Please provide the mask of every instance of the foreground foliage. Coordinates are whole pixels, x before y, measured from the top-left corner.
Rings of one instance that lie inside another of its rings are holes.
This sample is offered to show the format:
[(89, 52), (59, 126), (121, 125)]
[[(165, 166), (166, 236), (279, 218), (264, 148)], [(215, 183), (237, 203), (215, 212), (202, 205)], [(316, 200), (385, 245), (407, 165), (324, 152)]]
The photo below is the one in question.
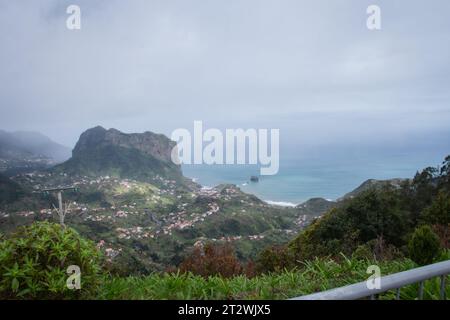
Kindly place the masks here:
[(245, 265), (240, 262), (236, 256), (233, 247), (229, 244), (217, 245), (210, 243), (203, 246), (196, 247), (192, 253), (181, 263), (178, 269), (180, 272), (185, 273), (191, 272), (193, 274), (205, 277), (214, 276), (216, 275), (224, 278), (228, 278), (239, 275), (253, 276), (255, 272), (254, 271), (253, 263), (250, 262)]
[(424, 225), (416, 229), (411, 238), (408, 245), (410, 253), (411, 259), (420, 265), (426, 265), (432, 263), (436, 259), (440, 252), (440, 242), (438, 237), (429, 226)]
[[(38, 222), (30, 226), (19, 228), (17, 232), (10, 237), (0, 243), (0, 298), (5, 299), (23, 298), (28, 299), (55, 299), (78, 298), (89, 298), (96, 294), (100, 282), (101, 260), (99, 252), (91, 242), (79, 236), (77, 232), (70, 228), (61, 227), (60, 225), (46, 222)], [(66, 285), (68, 277), (67, 268), (72, 265), (78, 265), (82, 274), (82, 290), (69, 290)]]
[[(251, 276), (235, 274), (235, 270), (229, 266), (239, 266), (218, 258), (225, 257), (235, 262), (231, 249), (224, 247), (219, 248), (209, 247), (205, 248), (208, 253), (204, 259), (202, 267), (213, 267), (213, 269), (202, 269), (214, 274), (219, 264), (211, 264), (215, 257), (220, 264), (228, 265), (229, 273), (220, 275), (210, 275), (200, 272), (196, 275), (190, 272), (155, 273), (147, 276), (135, 277), (125, 277), (115, 276), (102, 271), (102, 261), (98, 249), (90, 242), (80, 237), (74, 230), (45, 222), (41, 222), (20, 229), (16, 234), (0, 242), (0, 261), (1, 265), (0, 298), (5, 299), (284, 299), (334, 288), (366, 280), (369, 276), (366, 269), (371, 265), (376, 264), (381, 268), (382, 276), (414, 268), (419, 266), (409, 259), (386, 260), (382, 261), (356, 256), (349, 258), (342, 254), (335, 257), (316, 258), (305, 261), (293, 268)], [(66, 270), (68, 265), (78, 265), (82, 271), (81, 282), (81, 290), (69, 290), (66, 286), (67, 277)], [(439, 298), (439, 284), (436, 278), (425, 283), (424, 299), (435, 299)], [(417, 285), (412, 285), (403, 289), (401, 295), (402, 299), (415, 299), (417, 295)], [(450, 251), (446, 251), (437, 259), (442, 260), (450, 260)], [(395, 293), (389, 292), (382, 295), (381, 299), (392, 299)], [(447, 290), (450, 296), (449, 284)]]
[[(366, 281), (369, 276), (366, 272), (368, 266), (377, 262), (367, 260), (353, 259), (348, 259), (342, 256), (341, 261), (337, 262), (330, 259), (316, 259), (304, 263), (302, 267), (291, 271), (286, 270), (279, 273), (271, 273), (249, 278), (245, 276), (237, 276), (226, 279), (219, 276), (205, 277), (193, 275), (192, 273), (158, 274), (142, 277), (111, 278), (105, 281), (98, 299), (251, 299), (286, 299), (301, 295), (308, 294), (362, 281)], [(418, 266), (410, 260), (405, 260), (378, 263), (383, 275), (404, 271)], [(425, 282), (424, 293), (424, 299), (439, 299), (439, 282), (436, 278)], [(401, 299), (417, 299), (418, 285), (412, 285), (401, 289)], [(382, 295), (379, 299), (394, 299), (396, 292), (389, 292)], [(447, 295), (450, 295), (450, 286), (447, 284)]]

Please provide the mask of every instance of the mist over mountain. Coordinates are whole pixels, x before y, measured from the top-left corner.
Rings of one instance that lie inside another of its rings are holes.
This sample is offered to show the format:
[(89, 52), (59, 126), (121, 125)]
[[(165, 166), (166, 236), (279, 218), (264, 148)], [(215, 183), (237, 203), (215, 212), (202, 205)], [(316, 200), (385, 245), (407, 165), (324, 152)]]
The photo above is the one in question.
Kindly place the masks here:
[(13, 175), (20, 172), (25, 172), (49, 167), (57, 163), (67, 160), (70, 156), (70, 149), (53, 141), (46, 136), (38, 132), (22, 131), (12, 132), (8, 132), (0, 130), (0, 172), (7, 172), (7, 175)]
[(19, 142), (22, 147), (28, 150), (34, 154), (40, 154), (48, 157), (52, 159), (56, 162), (61, 162), (66, 160), (70, 157), (71, 153), (71, 149), (67, 147), (55, 142), (48, 137), (38, 132), (22, 131), (18, 131), (11, 134), (19, 141)]
[(12, 158), (10, 159), (25, 157), (35, 157), (39, 156), (48, 158), (56, 162), (61, 162), (67, 160), (70, 156), (71, 152), (69, 148), (55, 142), (48, 137), (38, 132), (28, 131), (7, 132), (0, 130), (0, 157), (5, 158)]

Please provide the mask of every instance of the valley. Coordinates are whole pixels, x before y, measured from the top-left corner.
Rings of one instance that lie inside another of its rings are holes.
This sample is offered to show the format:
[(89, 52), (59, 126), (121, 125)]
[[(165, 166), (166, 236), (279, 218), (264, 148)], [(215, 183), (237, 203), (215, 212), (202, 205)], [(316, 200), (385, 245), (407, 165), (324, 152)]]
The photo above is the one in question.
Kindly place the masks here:
[(154, 184), (128, 179), (115, 178), (110, 176), (90, 177), (86, 176), (76, 177), (59, 173), (35, 172), (12, 177), (12, 181), (30, 191), (20, 201), (11, 203), (3, 208), (0, 213), (0, 228), (5, 232), (13, 232), (16, 227), (36, 221), (49, 220), (57, 221), (56, 212), (52, 207), (57, 201), (53, 194), (45, 195), (38, 190), (57, 185), (72, 185), (78, 188), (78, 192), (70, 191), (64, 193), (64, 200), (70, 203), (66, 223), (97, 243), (103, 248), (112, 261), (119, 254), (132, 256), (139, 261), (135, 269), (128, 272), (145, 272), (155, 269), (160, 270), (180, 262), (183, 252), (207, 242), (232, 242), (238, 249), (238, 255), (244, 260), (254, 257), (258, 250), (268, 245), (282, 243), (290, 239), (305, 225), (318, 214), (303, 208), (287, 208), (270, 206), (253, 196), (241, 192), (235, 185), (222, 185), (211, 189), (197, 188), (190, 190), (180, 189), (175, 181), (156, 176), (159, 187)]
[(295, 207), (285, 207), (269, 204), (231, 184), (224, 184), (211, 188), (205, 188), (183, 176), (180, 166), (171, 163), (170, 154), (173, 144), (167, 137), (149, 132), (138, 134), (126, 134), (114, 129), (96, 127), (83, 132), (72, 153), (72, 157), (63, 163), (34, 170), (6, 171), (0, 177), (0, 232), (7, 235), (15, 232), (19, 226), (32, 224), (37, 221), (58, 221), (56, 206), (58, 201), (54, 193), (42, 192), (46, 189), (64, 186), (73, 186), (76, 190), (63, 191), (63, 201), (67, 208), (66, 225), (75, 229), (83, 236), (93, 241), (106, 256), (111, 269), (120, 274), (143, 274), (175, 268), (196, 249), (211, 243), (222, 244), (231, 243), (240, 262), (254, 261), (265, 248), (290, 242), (302, 230), (331, 209), (339, 206), (347, 200), (371, 188), (379, 188), (389, 185), (397, 188), (401, 180), (383, 181), (369, 180), (336, 202), (318, 198), (313, 198)]
[[(269, 205), (252, 195), (246, 194), (234, 185), (220, 185), (213, 188), (203, 188), (189, 179), (183, 177), (179, 168), (168, 162), (166, 155), (171, 144), (158, 136), (159, 145), (153, 141), (154, 149), (158, 149), (159, 159), (150, 152), (145, 154), (126, 140), (131, 137), (116, 131), (107, 131), (98, 127), (89, 130), (82, 135), (71, 159), (59, 165), (45, 169), (11, 175), (7, 181), (10, 185), (19, 186), (24, 191), (17, 199), (5, 201), (0, 210), (0, 231), (4, 233), (14, 232), (18, 226), (44, 220), (57, 221), (56, 211), (52, 206), (57, 204), (56, 194), (44, 194), (43, 189), (59, 186), (75, 186), (77, 191), (64, 191), (63, 198), (69, 208), (65, 223), (95, 242), (105, 253), (113, 267), (126, 274), (145, 273), (177, 266), (193, 248), (209, 243), (233, 243), (238, 257), (243, 261), (255, 258), (258, 252), (267, 246), (286, 242), (313, 219), (324, 213), (326, 208), (306, 205), (290, 208)], [(147, 161), (152, 161), (151, 174), (137, 174), (146, 169)], [(145, 136), (133, 135), (132, 140), (149, 137), (146, 132)], [(113, 141), (120, 141), (120, 148)], [(100, 165), (102, 170), (96, 170)]]

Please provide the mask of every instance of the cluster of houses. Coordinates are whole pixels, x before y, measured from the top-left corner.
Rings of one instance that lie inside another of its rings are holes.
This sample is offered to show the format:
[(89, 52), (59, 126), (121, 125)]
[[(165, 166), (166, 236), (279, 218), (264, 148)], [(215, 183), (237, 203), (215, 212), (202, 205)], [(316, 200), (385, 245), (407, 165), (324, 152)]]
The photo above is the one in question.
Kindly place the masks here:
[(116, 232), (119, 239), (127, 239), (127, 240), (132, 238), (139, 239), (154, 238), (154, 234), (150, 232), (151, 228), (147, 227), (146, 228), (138, 226), (134, 226), (136, 227), (124, 228), (116, 228)]
[(110, 262), (122, 252), (122, 248), (115, 249), (111, 247), (110, 246), (109, 248), (104, 240), (100, 240), (97, 244), (97, 248), (101, 250), (103, 250), (108, 261)]
[(305, 215), (301, 215), (295, 220), (295, 224), (299, 227), (303, 226), (307, 221), (307, 216)]
[(206, 212), (202, 213), (194, 213), (190, 215), (190, 219), (186, 218), (187, 213), (185, 210), (175, 213), (169, 213), (168, 218), (169, 216), (169, 222), (173, 221), (162, 229), (163, 233), (164, 234), (172, 235), (172, 230), (177, 229), (181, 230), (189, 227), (193, 227), (195, 223), (204, 221), (207, 217), (217, 213), (221, 210), (218, 204), (214, 202), (208, 204), (208, 208), (209, 208)]
[(242, 235), (236, 236), (224, 236), (220, 238), (212, 238), (208, 239), (203, 237), (194, 243), (194, 247), (203, 247), (205, 243), (210, 241), (215, 242), (230, 242), (242, 240), (249, 240), (254, 241), (261, 240), (265, 238), (265, 235), (261, 234), (257, 234), (259, 235), (254, 235), (240, 236)]
[(208, 197), (214, 199), (218, 199), (220, 195), (219, 191), (215, 188), (203, 187), (196, 193), (200, 196), (203, 196)]
[(0, 218), (8, 218), (9, 217), (9, 213), (3, 212), (0, 211)]
[(134, 203), (134, 205), (124, 205), (117, 209), (116, 206), (112, 206), (109, 208), (104, 208), (102, 207), (90, 209), (84, 208), (81, 210), (85, 210), (90, 213), (84, 216), (84, 220), (89, 221), (94, 221), (98, 222), (107, 221), (116, 221), (117, 218), (127, 218), (131, 215), (146, 215), (145, 211), (141, 211), (137, 210)]
[[(300, 215), (295, 221), (296, 226), (300, 228), (306, 226), (308, 224), (309, 224), (311, 217), (310, 217), (306, 215)], [(322, 215), (321, 215), (314, 217), (318, 219), (322, 217)]]
[(24, 217), (28, 217), (36, 215), (34, 211), (19, 211), (21, 212), (16, 212), (15, 215), (17, 216)]

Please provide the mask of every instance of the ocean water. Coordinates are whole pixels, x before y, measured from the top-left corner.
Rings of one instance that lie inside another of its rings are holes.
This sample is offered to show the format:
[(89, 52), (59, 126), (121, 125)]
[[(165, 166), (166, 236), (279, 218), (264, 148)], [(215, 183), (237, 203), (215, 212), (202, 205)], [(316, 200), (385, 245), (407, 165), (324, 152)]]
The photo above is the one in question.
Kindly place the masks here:
[[(314, 197), (322, 197), (327, 199), (334, 200), (353, 190), (366, 180), (373, 179), (412, 178), (417, 171), (429, 166), (440, 165), (446, 153), (434, 154), (405, 154), (386, 155), (375, 157), (364, 156), (335, 159), (330, 157), (311, 159), (298, 159), (292, 157), (280, 163), (280, 168), (278, 174), (271, 176), (259, 176), (259, 167), (248, 165), (183, 165), (183, 173), (197, 182), (204, 186), (211, 187), (224, 183), (236, 184), (245, 192), (253, 194), (266, 201), (286, 205), (295, 205)], [(250, 178), (253, 174), (259, 177), (259, 182), (250, 182)]]

